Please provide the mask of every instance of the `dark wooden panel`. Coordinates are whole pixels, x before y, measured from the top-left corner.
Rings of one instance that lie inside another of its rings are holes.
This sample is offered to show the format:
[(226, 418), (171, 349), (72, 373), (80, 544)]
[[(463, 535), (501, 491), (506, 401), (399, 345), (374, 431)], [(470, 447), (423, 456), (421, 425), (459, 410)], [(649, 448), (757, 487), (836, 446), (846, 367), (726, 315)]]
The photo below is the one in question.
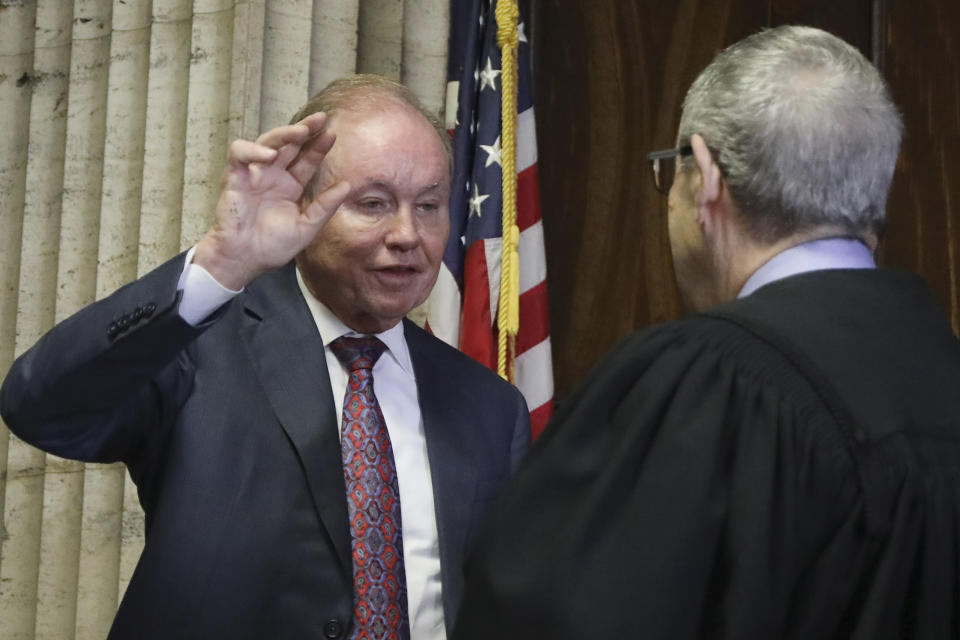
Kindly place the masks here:
[(870, 52), (870, 0), (708, 0), (677, 2), (654, 0), (532, 0), (535, 92), (542, 199), (548, 268), (556, 395), (560, 401), (610, 347), (632, 330), (678, 317), (682, 312), (674, 283), (666, 226), (666, 202), (651, 185), (644, 154), (650, 150), (674, 145), (683, 94), (698, 72), (725, 46), (765, 26), (787, 22), (814, 23)]
[(904, 115), (905, 135), (888, 207), (888, 225), (883, 244), (883, 263), (920, 273), (927, 281), (943, 307), (951, 314), (954, 330), (960, 333), (960, 208), (960, 167), (956, 158), (960, 143), (960, 6), (955, 0), (917, 0), (913, 2), (886, 2), (881, 4), (883, 67), (895, 100)]
[(803, 24), (823, 29), (840, 37), (856, 47), (870, 59), (872, 55), (872, 32), (871, 28), (872, 0), (772, 0), (768, 25), (774, 26), (786, 24)]

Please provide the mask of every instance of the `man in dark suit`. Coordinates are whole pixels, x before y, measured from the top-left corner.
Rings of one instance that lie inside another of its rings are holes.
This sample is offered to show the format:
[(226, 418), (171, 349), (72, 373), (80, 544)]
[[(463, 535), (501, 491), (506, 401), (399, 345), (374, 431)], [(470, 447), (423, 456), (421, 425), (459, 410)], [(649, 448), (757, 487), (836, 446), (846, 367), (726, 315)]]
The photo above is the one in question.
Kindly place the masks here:
[(231, 145), (219, 203), (210, 231), (189, 251), (58, 325), (15, 363), (3, 385), (0, 409), (11, 430), (26, 441), (57, 455), (89, 461), (123, 461), (128, 466), (146, 515), (146, 545), (111, 629), (111, 638), (444, 638), (462, 596), (462, 560), (478, 519), (525, 452), (529, 439), (528, 414), (518, 390), (405, 319), (405, 314), (426, 298), (436, 278), (449, 227), (450, 158), (448, 136), (405, 88), (377, 77), (360, 76), (335, 82), (309, 102), (291, 124)]
[(902, 122), (878, 71), (856, 49), (818, 28), (787, 26), (756, 33), (721, 52), (697, 78), (685, 97), (676, 148), (650, 154), (657, 188), (668, 197), (669, 235), (679, 289), (696, 315), (633, 335), (619, 344), (561, 409), (495, 507), (470, 557), (456, 640), (622, 638), (666, 639), (943, 639), (960, 637), (960, 342), (924, 283), (915, 275), (877, 267), (873, 259), (901, 137)]

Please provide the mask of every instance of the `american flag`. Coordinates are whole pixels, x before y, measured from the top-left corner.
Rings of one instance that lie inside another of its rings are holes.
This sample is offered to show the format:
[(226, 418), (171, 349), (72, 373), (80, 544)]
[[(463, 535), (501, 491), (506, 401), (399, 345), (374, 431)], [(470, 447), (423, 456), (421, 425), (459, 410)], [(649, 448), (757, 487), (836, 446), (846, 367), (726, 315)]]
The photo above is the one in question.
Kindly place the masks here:
[[(435, 334), (492, 369), (497, 370), (497, 305), (500, 281), (502, 236), (501, 101), (501, 57), (497, 43), (496, 0), (452, 0), (446, 111), (447, 125), (454, 137), (455, 166), (451, 200), (451, 230), (440, 276), (428, 304), (428, 325)], [(521, 22), (518, 57), (517, 194), (517, 223), (519, 227), (520, 328), (516, 339), (515, 382), (530, 407), (533, 437), (540, 434), (553, 410), (553, 384), (543, 231), (539, 198), (534, 115), (531, 88), (529, 45)]]

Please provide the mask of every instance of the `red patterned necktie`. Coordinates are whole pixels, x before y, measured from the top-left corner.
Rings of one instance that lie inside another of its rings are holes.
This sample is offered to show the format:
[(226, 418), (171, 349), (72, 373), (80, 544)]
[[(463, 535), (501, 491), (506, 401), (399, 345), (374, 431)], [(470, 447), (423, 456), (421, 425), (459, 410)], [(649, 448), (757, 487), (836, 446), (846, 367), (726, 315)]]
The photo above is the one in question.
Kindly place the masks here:
[(350, 373), (343, 405), (341, 446), (352, 540), (355, 626), (351, 638), (362, 640), (408, 640), (410, 636), (403, 554), (400, 504), (396, 469), (391, 442), (379, 404), (374, 394), (372, 368), (387, 346), (373, 335), (356, 338), (341, 337), (331, 342), (331, 349)]

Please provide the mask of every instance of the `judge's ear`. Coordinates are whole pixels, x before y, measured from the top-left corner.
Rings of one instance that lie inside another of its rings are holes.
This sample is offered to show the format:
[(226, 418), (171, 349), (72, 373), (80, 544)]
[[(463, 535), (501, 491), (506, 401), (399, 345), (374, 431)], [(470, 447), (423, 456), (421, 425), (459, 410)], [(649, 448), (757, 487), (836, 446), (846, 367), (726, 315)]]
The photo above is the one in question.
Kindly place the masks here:
[(703, 138), (698, 134), (692, 134), (691, 139), (691, 145), (693, 153), (701, 178), (696, 197), (696, 203), (698, 207), (717, 201), (720, 197), (722, 176), (719, 168), (715, 162)]
[(723, 178), (721, 170), (714, 160), (703, 138), (698, 134), (692, 134), (691, 139), (691, 145), (700, 176), (699, 184), (695, 196), (695, 202), (699, 223), (710, 226), (723, 203)]

